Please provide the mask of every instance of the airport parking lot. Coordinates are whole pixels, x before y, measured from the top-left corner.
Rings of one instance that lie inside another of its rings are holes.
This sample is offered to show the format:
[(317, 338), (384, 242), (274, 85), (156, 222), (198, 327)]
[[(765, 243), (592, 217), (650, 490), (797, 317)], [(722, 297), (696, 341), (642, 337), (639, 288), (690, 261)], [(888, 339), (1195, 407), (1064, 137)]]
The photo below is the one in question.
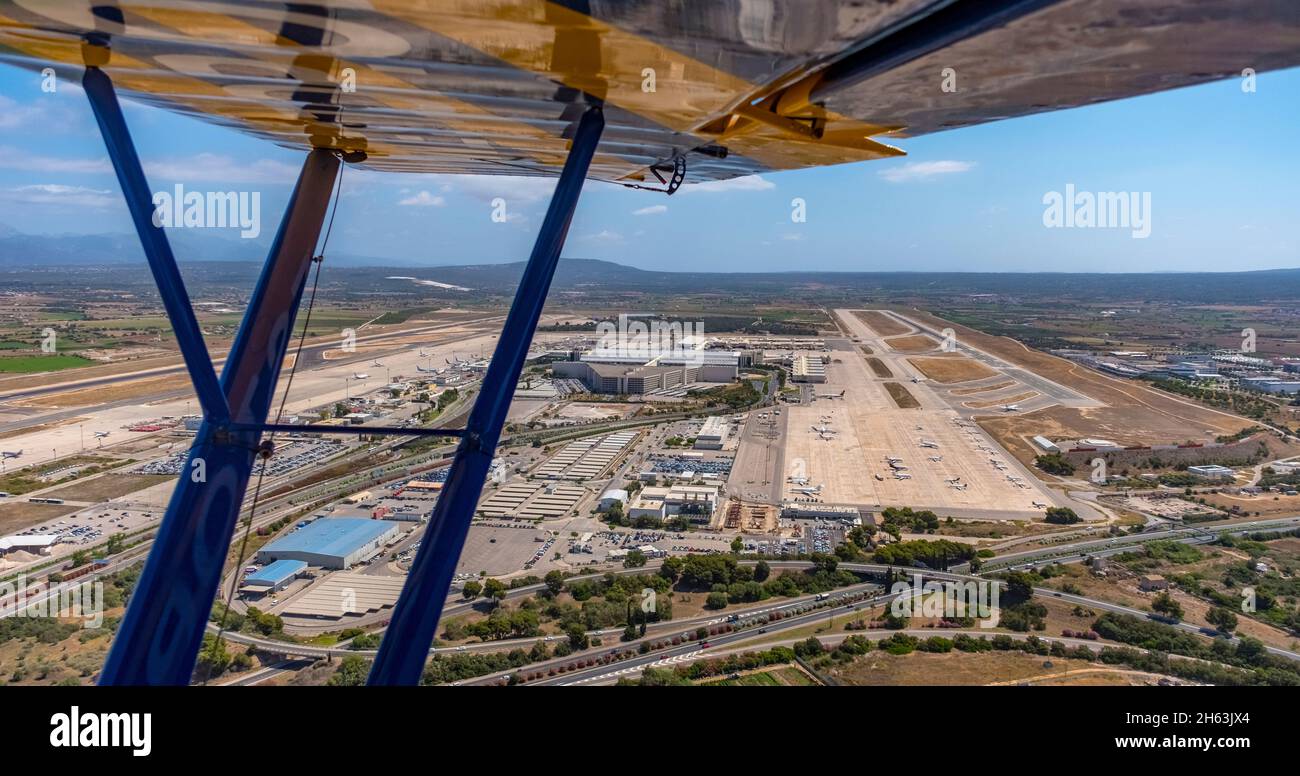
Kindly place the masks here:
[[(457, 569), (457, 574), (466, 574), (475, 579), (484, 572), (487, 576), (503, 576), (527, 568), (531, 573), (542, 575), (553, 568), (560, 567), (551, 559), (556, 549), (546, 545), (551, 538), (546, 532), (530, 524), (490, 521), (485, 523), (478, 522), (471, 526)], [(544, 556), (532, 561), (545, 546)]]

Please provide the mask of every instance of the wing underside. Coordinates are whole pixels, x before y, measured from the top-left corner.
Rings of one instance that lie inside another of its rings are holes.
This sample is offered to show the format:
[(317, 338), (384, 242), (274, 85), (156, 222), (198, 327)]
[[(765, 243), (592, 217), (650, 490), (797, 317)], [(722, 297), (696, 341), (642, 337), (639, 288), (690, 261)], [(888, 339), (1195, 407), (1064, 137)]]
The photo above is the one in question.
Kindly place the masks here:
[(623, 0), (342, 0), (291, 4), (221, 0), (111, 2), (0, 0), (0, 61), (74, 78), (85, 64), (100, 64), (130, 98), (254, 134), (287, 147), (365, 151), (367, 167), (389, 171), (553, 176), (563, 163), (574, 122), (585, 105), (598, 99), (606, 105), (607, 127), (590, 173), (598, 179), (656, 185), (684, 161), (688, 183), (902, 155), (888, 137), (920, 134), (1157, 91), (1230, 76), (1300, 65), (1300, 3), (1289, 0), (707, 0), (688, 3), (640, 3)]

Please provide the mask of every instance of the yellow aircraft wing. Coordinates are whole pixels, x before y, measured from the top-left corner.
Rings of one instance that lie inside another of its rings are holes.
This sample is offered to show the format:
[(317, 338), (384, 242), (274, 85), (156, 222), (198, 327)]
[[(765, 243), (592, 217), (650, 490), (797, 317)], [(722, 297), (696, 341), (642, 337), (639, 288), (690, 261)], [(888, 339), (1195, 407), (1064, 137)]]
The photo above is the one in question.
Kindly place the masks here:
[(589, 174), (603, 180), (654, 183), (678, 167), (690, 182), (902, 155), (881, 136), (922, 133), (1108, 100), (1300, 63), (1300, 3), (1290, 0), (698, 0), (686, 3), (612, 0), (332, 0), (315, 2), (0, 0), (0, 61), (74, 78), (84, 64), (101, 64), (121, 90), (134, 99), (246, 131), (289, 147), (366, 151), (366, 167), (392, 171), (533, 175), (556, 175), (567, 153), (567, 133), (587, 102), (604, 101), (607, 125)]

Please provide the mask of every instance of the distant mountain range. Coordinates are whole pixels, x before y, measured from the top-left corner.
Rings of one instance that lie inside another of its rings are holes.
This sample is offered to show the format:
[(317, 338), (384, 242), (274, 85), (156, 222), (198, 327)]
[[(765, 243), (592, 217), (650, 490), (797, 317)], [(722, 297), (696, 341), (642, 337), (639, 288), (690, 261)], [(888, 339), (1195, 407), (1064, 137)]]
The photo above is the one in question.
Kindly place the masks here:
[[(834, 296), (843, 294), (884, 293), (893, 295), (980, 294), (1050, 298), (1178, 300), (1229, 303), (1254, 303), (1300, 299), (1300, 268), (1243, 272), (1079, 273), (832, 272), (818, 271), (723, 273), (650, 271), (597, 259), (566, 259), (561, 262), (551, 289), (556, 292), (652, 293), (663, 294), (770, 294), (786, 292), (803, 296)], [(36, 267), (144, 265), (144, 258), (134, 234), (66, 235), (26, 235), (0, 223), (0, 271)], [(331, 253), (329, 263), (341, 273), (373, 281), (390, 275), (468, 288), (478, 293), (511, 294), (522, 274), (524, 262), (436, 266), (424, 261), (405, 263), (388, 258)], [(271, 236), (265, 233), (255, 241), (175, 229), (168, 236), (179, 261), (206, 267), (209, 277), (221, 263), (263, 262)], [(388, 280), (393, 284), (411, 283), (407, 280)]]
[[(820, 272), (812, 271), (743, 273), (669, 272), (644, 270), (607, 261), (588, 259), (564, 259), (559, 265), (551, 291), (620, 293), (760, 295), (787, 294), (808, 297), (881, 293), (900, 296), (966, 295), (1021, 296), (1043, 298), (1175, 300), (1228, 303), (1257, 303), (1300, 299), (1300, 268), (1227, 273), (963, 273), (941, 272)], [(512, 292), (522, 274), (524, 262), (433, 267), (401, 274), (487, 292)]]
[[(4, 224), (0, 224), (0, 269), (35, 266), (142, 264), (145, 258), (135, 233), (33, 235), (20, 232)], [(174, 252), (181, 262), (240, 261), (263, 262), (274, 234), (265, 232), (256, 239), (242, 239), (215, 233), (211, 230), (172, 229), (166, 234)], [(382, 258), (345, 254), (332, 254), (331, 258), (340, 265), (355, 266), (401, 266), (403, 262), (389, 258)], [(419, 261), (418, 266), (429, 266), (427, 261)]]

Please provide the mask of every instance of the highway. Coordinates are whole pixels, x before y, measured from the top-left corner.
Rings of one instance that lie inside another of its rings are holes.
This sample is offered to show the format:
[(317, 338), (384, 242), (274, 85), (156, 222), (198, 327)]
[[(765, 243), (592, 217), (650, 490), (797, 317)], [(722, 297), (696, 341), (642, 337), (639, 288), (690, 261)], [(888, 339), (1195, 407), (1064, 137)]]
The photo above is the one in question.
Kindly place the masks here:
[[(593, 683), (613, 676), (630, 674), (655, 664), (672, 665), (713, 656), (717, 648), (752, 639), (761, 633), (777, 633), (806, 626), (835, 613), (889, 602), (894, 596), (886, 594), (828, 608), (817, 609), (756, 627), (742, 628), (732, 633), (711, 636), (706, 642), (690, 642), (619, 661), (575, 671), (529, 683), (533, 685), (559, 685)], [(518, 672), (535, 673), (570, 664), (609, 652), (608, 648), (598, 648), (556, 659), (540, 662), (523, 668), (478, 677), (461, 683), (466, 685), (496, 684)], [(1150, 620), (1150, 613), (1106, 602), (1044, 588), (1035, 588), (1035, 596), (1054, 598), (1100, 610), (1126, 614)], [(957, 573), (895, 568), (906, 573), (920, 573), (925, 580), (950, 581), (972, 581), (980, 578)], [(839, 568), (852, 571), (881, 573), (889, 567), (876, 564), (840, 563)], [(1300, 662), (1300, 653), (1265, 645), (1265, 650), (1273, 655)], [(870, 588), (870, 583), (842, 589), (832, 594), (834, 600)], [(1199, 627), (1185, 623), (1167, 623), (1184, 631), (1204, 635)], [(929, 629), (923, 633), (931, 635), (948, 634), (948, 630)], [(787, 610), (801, 605), (792, 603), (774, 608)], [(976, 632), (986, 636), (1003, 632), (984, 630)], [(1101, 648), (1098, 642), (1084, 640), (1090, 647)], [(1041, 634), (1045, 640), (1062, 640)], [(624, 648), (638, 642), (630, 642), (619, 648)], [(742, 617), (741, 625), (750, 618)], [(858, 632), (870, 636), (870, 631)], [(664, 639), (660, 636), (651, 639)]]
[(1103, 557), (1127, 551), (1137, 545), (1156, 540), (1176, 540), (1189, 544), (1204, 544), (1212, 542), (1224, 533), (1235, 535), (1257, 531), (1284, 530), (1300, 526), (1300, 516), (1294, 517), (1263, 519), (1229, 524), (1201, 524), (1101, 539), (1095, 539), (1001, 555), (987, 561), (980, 567), (983, 573), (1045, 562), (1074, 562), (1088, 556)]
[[(646, 640), (659, 640), (704, 625), (721, 624), (729, 614), (740, 614), (740, 624), (779, 612), (800, 610), (816, 603), (812, 595), (760, 606), (656, 624), (649, 629), (645, 639), (622, 643), (614, 649), (625, 649)], [(322, 659), (347, 654), (372, 657), (376, 650), (349, 650), (345, 642), (329, 647), (316, 647), (269, 640), (238, 633), (227, 633), (225, 638), (275, 654)], [(492, 652), (529, 647), (540, 640), (554, 642), (565, 638), (553, 635), (433, 648), (430, 653)], [(1146, 619), (1151, 617), (1150, 613), (1103, 601), (1044, 588), (1035, 588), (1035, 594), (1099, 610), (1127, 614)], [(692, 642), (669, 650), (661, 650), (604, 667), (619, 670), (632, 666), (644, 666), (666, 658), (678, 658), (694, 649), (699, 652), (699, 645)], [(761, 625), (771, 633), (788, 630), (824, 617), (829, 613), (824, 606), (807, 613)], [(893, 567), (896, 572), (920, 574), (926, 580), (962, 582), (983, 578), (963, 573)], [(571, 663), (577, 659), (606, 654), (611, 647), (604, 646), (531, 665), (526, 670), (533, 672)], [(867, 563), (840, 563), (839, 568), (861, 574), (883, 574), (890, 566)], [(711, 647), (747, 639), (754, 635), (754, 627), (710, 639)], [(873, 583), (864, 583), (832, 592), (834, 598), (861, 593), (880, 586)], [(801, 569), (814, 565), (808, 561), (768, 561), (773, 569)], [(544, 588), (544, 583), (508, 590), (507, 599), (530, 595)], [(445, 616), (465, 613), (473, 609), (473, 602), (449, 602)], [(1300, 653), (1266, 645), (1268, 653), (1300, 662)], [(467, 680), (464, 684), (488, 684), (516, 672), (512, 671)], [(851, 604), (859, 607), (887, 602), (893, 596), (884, 595)], [(1186, 623), (1166, 623), (1190, 633), (1205, 635), (1200, 627)], [(653, 570), (656, 563), (643, 568), (614, 570), (618, 574), (644, 573)], [(622, 628), (611, 628), (587, 634), (600, 637), (621, 634)], [(599, 578), (605, 572), (569, 579)], [(1237, 530), (1259, 530), (1242, 526)]]

